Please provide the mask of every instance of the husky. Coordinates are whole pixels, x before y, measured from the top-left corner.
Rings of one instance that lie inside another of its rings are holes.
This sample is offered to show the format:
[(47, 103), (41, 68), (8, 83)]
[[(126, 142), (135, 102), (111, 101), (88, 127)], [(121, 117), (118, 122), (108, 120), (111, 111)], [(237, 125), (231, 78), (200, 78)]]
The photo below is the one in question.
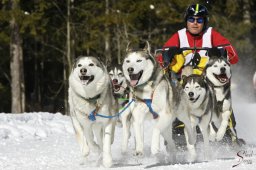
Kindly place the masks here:
[[(69, 101), (70, 112), (71, 118), (76, 135), (83, 157), (86, 159), (90, 151), (98, 152), (102, 152), (102, 162), (105, 167), (109, 167), (112, 165), (111, 144), (113, 142), (115, 119), (101, 117), (97, 115), (110, 116), (114, 115), (116, 111), (116, 107), (114, 97), (112, 93), (111, 86), (111, 81), (107, 71), (105, 67), (97, 58), (90, 56), (79, 56), (73, 66), (71, 73), (69, 77)], [(97, 144), (94, 140), (94, 136), (97, 138)]]
[[(209, 125), (211, 121), (213, 109), (213, 103), (211, 93), (207, 84), (203, 76), (197, 75), (192, 75), (194, 74), (187, 76), (183, 75), (182, 78), (182, 86), (183, 90), (185, 93), (185, 98), (180, 102), (186, 102), (185, 106), (187, 106), (187, 111), (188, 111), (193, 130), (193, 134), (196, 138), (197, 134), (196, 130), (196, 126), (198, 125), (200, 129), (203, 136), (205, 151), (206, 155), (208, 153), (209, 143)], [(191, 145), (187, 142), (187, 147), (190, 153), (190, 161), (195, 161), (196, 157), (196, 153), (194, 145)], [(184, 132), (185, 136), (187, 141), (187, 133), (188, 132)]]
[[(212, 54), (209, 53), (210, 58), (205, 68), (204, 74), (207, 82), (209, 85), (214, 97), (214, 112), (213, 116), (212, 121), (218, 130), (216, 134), (214, 127), (211, 123), (211, 125), (210, 138), (214, 140), (214, 138), (218, 141), (222, 140), (226, 131), (231, 113), (232, 109), (231, 98), (231, 91), (230, 87), (231, 83), (231, 69), (230, 64), (227, 60), (226, 58), (227, 54), (224, 54), (218, 53), (214, 50)], [(233, 128), (231, 128), (231, 132), (236, 136), (236, 134)]]
[(114, 96), (117, 101), (119, 109), (119, 113), (120, 115), (118, 120), (120, 121), (121, 119), (123, 135), (122, 138), (122, 153), (125, 153), (127, 150), (128, 142), (130, 135), (130, 130), (131, 120), (130, 122), (131, 117), (131, 113), (128, 105), (129, 103), (129, 99), (130, 93), (129, 88), (123, 73), (121, 65), (115, 65), (117, 66), (110, 67), (109, 70), (109, 74), (111, 78), (112, 81), (113, 91)]
[(146, 115), (151, 115), (152, 118), (155, 119), (155, 124), (151, 126), (153, 126), (151, 146), (151, 153), (154, 155), (158, 154), (160, 149), (160, 135), (162, 135), (167, 142), (167, 150), (169, 153), (175, 149), (174, 141), (172, 139), (172, 135), (170, 132), (172, 128), (172, 123), (177, 116), (178, 115), (181, 121), (183, 121), (186, 126), (188, 132), (189, 140), (190, 145), (195, 143), (195, 139), (193, 139), (192, 130), (189, 119), (188, 115), (186, 115), (186, 112), (181, 112), (180, 114), (176, 114), (174, 108), (177, 103), (175, 99), (178, 95), (175, 95), (175, 89), (164, 74), (160, 67), (155, 60), (150, 51), (150, 46), (148, 42), (144, 42), (146, 43), (141, 43), (139, 47), (133, 47), (131, 43), (127, 46), (126, 55), (122, 66), (125, 78), (126, 78), (131, 92), (133, 102), (130, 107), (132, 114), (132, 123), (135, 133), (135, 156), (140, 156), (144, 154), (143, 129), (143, 125)]

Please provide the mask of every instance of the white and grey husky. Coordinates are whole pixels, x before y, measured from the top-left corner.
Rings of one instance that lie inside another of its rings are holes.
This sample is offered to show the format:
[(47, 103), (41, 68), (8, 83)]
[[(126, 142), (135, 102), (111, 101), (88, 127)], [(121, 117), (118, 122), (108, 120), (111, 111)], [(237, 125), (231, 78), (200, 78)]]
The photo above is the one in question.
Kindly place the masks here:
[[(225, 56), (217, 55), (217, 53), (212, 55), (211, 54), (209, 61), (206, 66), (205, 68), (205, 72), (206, 80), (209, 85), (211, 88), (214, 98), (214, 112), (213, 116), (212, 121), (217, 128), (217, 133), (215, 133), (215, 131), (211, 125), (211, 130), (210, 137), (218, 141), (222, 140), (226, 131), (231, 113), (232, 109), (231, 98), (231, 91), (230, 87), (231, 81), (231, 69), (230, 64), (227, 60)], [(235, 130), (231, 128), (232, 133), (236, 136)]]
[(153, 126), (151, 146), (151, 152), (153, 155), (159, 153), (160, 149), (160, 136), (161, 134), (168, 143), (167, 147), (168, 151), (172, 151), (176, 148), (172, 139), (172, 123), (177, 116), (179, 116), (179, 119), (184, 122), (184, 123), (189, 135), (189, 140), (190, 144), (194, 144), (196, 139), (193, 139), (192, 130), (189, 119), (188, 115), (184, 112), (177, 114), (174, 109), (176, 102), (177, 95), (175, 95), (174, 89), (170, 83), (168, 79), (163, 73), (160, 67), (156, 62), (150, 51), (150, 46), (148, 42), (146, 42), (137, 47), (133, 47), (129, 44), (127, 48), (127, 53), (124, 60), (123, 65), (123, 71), (126, 78), (131, 91), (133, 102), (130, 109), (131, 109), (133, 121), (133, 127), (135, 131), (135, 135), (136, 149), (135, 155), (143, 155), (144, 151), (144, 142), (143, 135), (144, 131), (143, 126), (144, 120), (147, 114), (151, 114), (152, 118), (155, 119), (155, 124), (151, 126)]
[(127, 151), (128, 141), (130, 136), (131, 114), (129, 106), (129, 96), (130, 91), (123, 73), (121, 66), (117, 65), (109, 68), (109, 74), (111, 78), (112, 82), (114, 96), (118, 103), (119, 111), (119, 117), (118, 117), (122, 124), (122, 129), (123, 133), (122, 140), (122, 151), (123, 153)]
[[(69, 79), (69, 99), (70, 113), (73, 125), (79, 145), (80, 144), (82, 155), (86, 158), (89, 154), (90, 151), (102, 152), (103, 165), (106, 167), (110, 167), (112, 165), (111, 144), (113, 142), (114, 130), (114, 119), (101, 117), (97, 115), (109, 116), (114, 115), (116, 111), (115, 101), (112, 92), (111, 85), (111, 81), (107, 71), (105, 67), (97, 58), (88, 56), (81, 56), (75, 62), (71, 73)], [(94, 139), (94, 135), (97, 140), (97, 145)]]
[[(204, 141), (205, 151), (206, 155), (208, 153), (209, 143), (209, 126), (212, 116), (213, 109), (213, 105), (212, 96), (209, 87), (205, 81), (203, 76), (195, 75), (190, 75), (188, 76), (182, 76), (182, 86), (184, 91), (186, 95), (185, 100), (181, 101), (186, 103), (188, 113), (189, 113), (190, 118), (193, 130), (193, 133), (195, 137), (197, 136), (196, 127), (198, 125), (200, 129), (203, 136)], [(190, 153), (190, 161), (194, 161), (196, 158), (196, 153), (194, 145), (190, 145), (187, 141), (187, 146)], [(187, 134), (185, 131), (186, 141), (187, 139)]]

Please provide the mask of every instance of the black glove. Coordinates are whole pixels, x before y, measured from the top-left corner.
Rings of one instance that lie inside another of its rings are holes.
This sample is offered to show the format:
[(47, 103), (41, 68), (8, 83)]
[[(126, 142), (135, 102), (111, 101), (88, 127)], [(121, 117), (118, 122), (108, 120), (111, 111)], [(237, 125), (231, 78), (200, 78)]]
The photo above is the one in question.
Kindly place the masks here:
[(164, 62), (164, 67), (167, 67), (169, 65), (176, 54), (180, 54), (182, 51), (181, 52), (180, 48), (176, 47), (167, 47), (169, 48), (165, 48), (162, 53), (163, 58)]

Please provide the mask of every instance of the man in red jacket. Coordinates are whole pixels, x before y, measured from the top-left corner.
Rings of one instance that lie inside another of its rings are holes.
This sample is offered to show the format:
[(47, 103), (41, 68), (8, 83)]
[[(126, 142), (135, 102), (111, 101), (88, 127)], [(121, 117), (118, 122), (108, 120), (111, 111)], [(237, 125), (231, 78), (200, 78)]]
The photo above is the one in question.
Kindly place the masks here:
[[(167, 49), (171, 47), (175, 47), (182, 48), (187, 47), (196, 49), (197, 48), (205, 47), (209, 48), (216, 47), (222, 47), (226, 49), (228, 57), (229, 62), (232, 64), (236, 64), (238, 61), (238, 56), (236, 51), (229, 41), (219, 33), (211, 27), (208, 27), (208, 11), (206, 7), (199, 4), (191, 5), (187, 8), (184, 17), (186, 24), (186, 28), (181, 29), (173, 35), (171, 37), (164, 45), (163, 49)], [(190, 50), (185, 52), (181, 55), (175, 55), (170, 64), (169, 67), (172, 71), (179, 74), (182, 70), (182, 67), (186, 65), (191, 65), (195, 66), (193, 70), (193, 74), (201, 74), (204, 68), (208, 61), (207, 50), (197, 50), (196, 52), (200, 55), (200, 59), (196, 63), (196, 67), (193, 62), (194, 56), (194, 51)], [(182, 127), (181, 123), (176, 121), (174, 124), (174, 133), (183, 133), (183, 128), (179, 129), (178, 127)], [(236, 134), (231, 134), (231, 132), (227, 130), (227, 134), (233, 141), (237, 141)], [(236, 124), (233, 112), (232, 112), (230, 125), (234, 128)], [(161, 63), (164, 61), (161, 55), (157, 60)]]

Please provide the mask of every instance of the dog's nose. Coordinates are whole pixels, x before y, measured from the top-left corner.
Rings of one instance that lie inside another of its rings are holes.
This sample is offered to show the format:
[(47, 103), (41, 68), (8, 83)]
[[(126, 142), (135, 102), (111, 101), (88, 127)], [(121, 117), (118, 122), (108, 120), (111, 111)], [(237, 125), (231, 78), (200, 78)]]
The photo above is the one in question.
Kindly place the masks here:
[(129, 73), (132, 73), (134, 70), (134, 68), (130, 67), (127, 69)]
[(220, 70), (222, 74), (225, 73), (226, 69), (225, 67), (221, 67)]
[(81, 70), (80, 68), (80, 73), (83, 75), (85, 75), (87, 71), (87, 69), (83, 68)]
[(192, 92), (190, 92), (188, 93), (189, 97), (193, 97), (194, 95), (194, 93)]
[(117, 84), (118, 82), (118, 80), (116, 79), (111, 80), (113, 81), (113, 84)]

